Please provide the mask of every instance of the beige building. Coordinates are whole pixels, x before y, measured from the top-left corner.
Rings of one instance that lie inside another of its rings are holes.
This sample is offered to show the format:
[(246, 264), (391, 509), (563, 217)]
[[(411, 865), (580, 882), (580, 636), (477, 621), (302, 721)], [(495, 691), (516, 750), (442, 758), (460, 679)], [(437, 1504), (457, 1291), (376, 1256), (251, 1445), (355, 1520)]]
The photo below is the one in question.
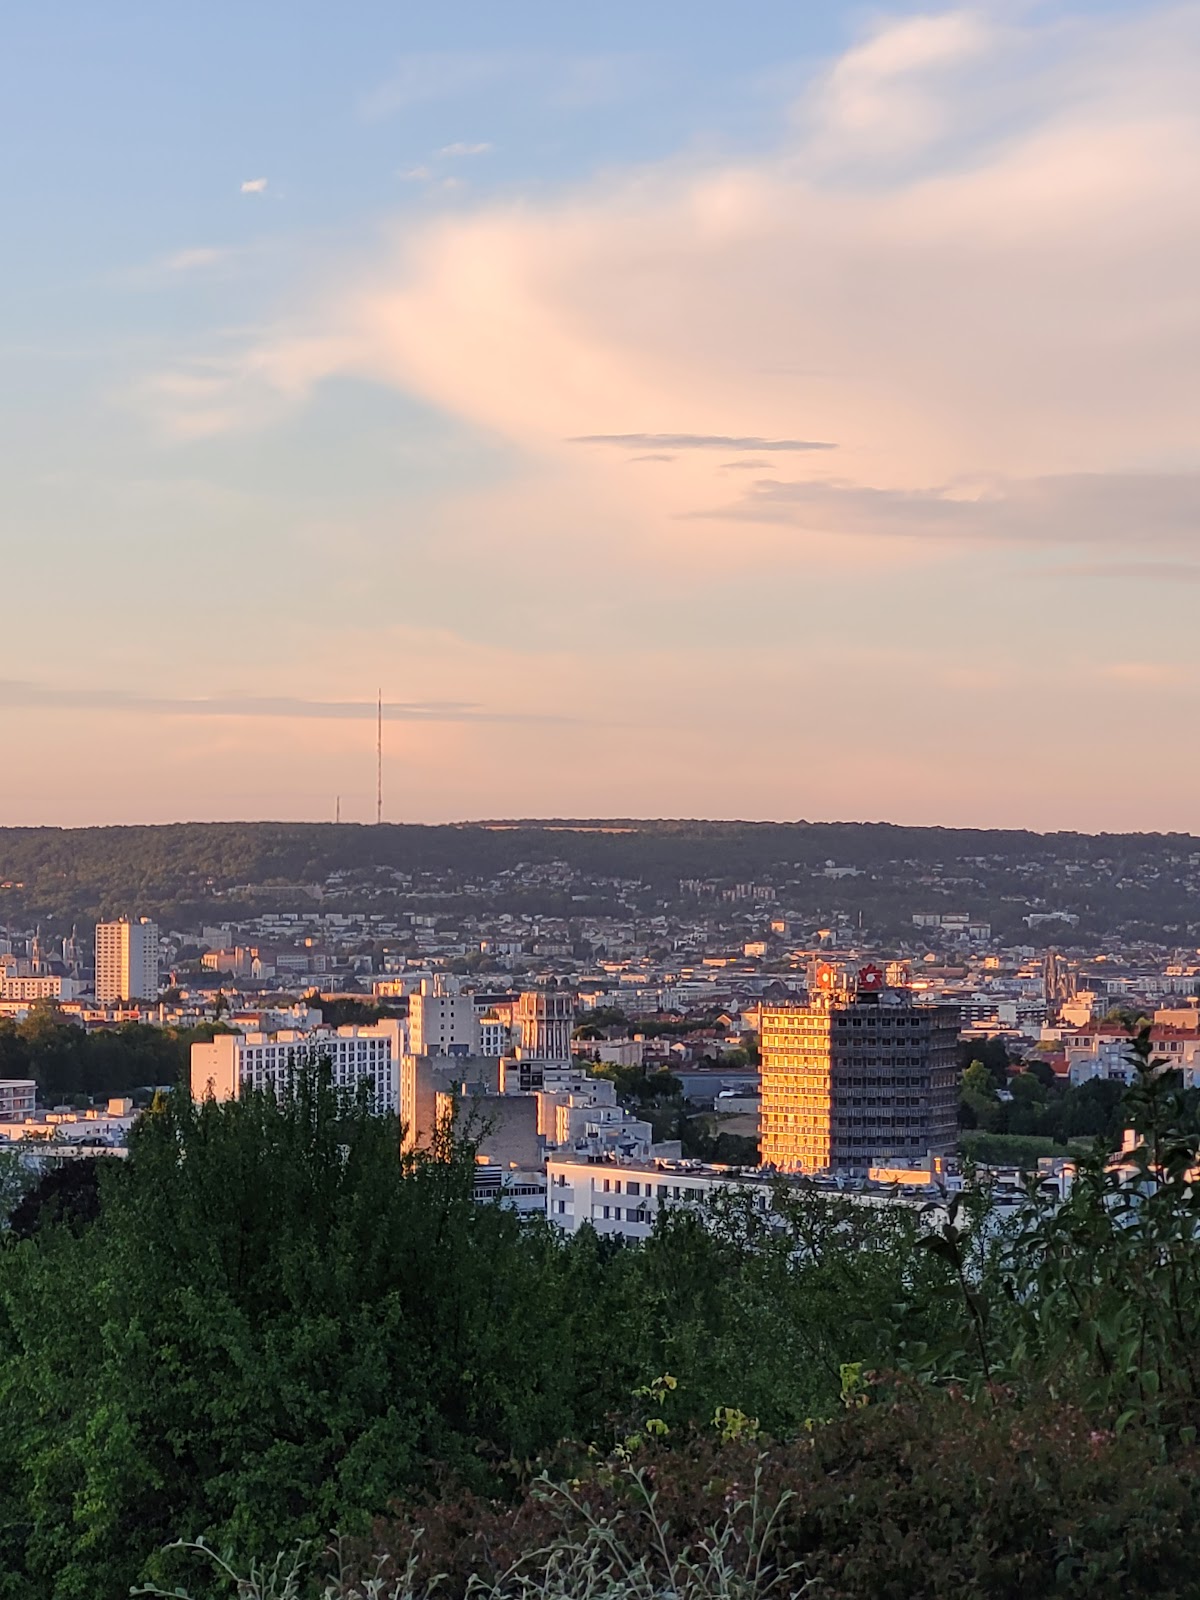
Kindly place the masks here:
[(446, 991), (436, 980), (422, 985), (421, 991), (410, 997), (408, 1022), (410, 1047), (414, 1054), (435, 1056), (478, 1053), (478, 1033), (475, 1007), (471, 994)]
[(105, 1004), (121, 1000), (155, 1000), (159, 991), (159, 929), (153, 921), (144, 917), (135, 922), (129, 918), (97, 925), (95, 938), (96, 972), (95, 994), (98, 1001)]
[(401, 1056), (399, 1064), (399, 1106), (403, 1149), (429, 1148), (438, 1129), (447, 1098), (476, 1099), (504, 1093), (512, 1084), (501, 1058), (475, 1055), (436, 1056), (407, 1052)]
[(574, 1002), (570, 992), (550, 989), (525, 992), (521, 994), (517, 1008), (516, 1021), (520, 1031), (520, 1052), (523, 1057), (547, 1063), (569, 1064), (571, 1060), (571, 1040), (574, 1022)]
[(73, 998), (78, 987), (71, 979), (49, 974), (26, 976), (0, 976), (0, 1000), (30, 1002), (49, 999), (60, 1000)]

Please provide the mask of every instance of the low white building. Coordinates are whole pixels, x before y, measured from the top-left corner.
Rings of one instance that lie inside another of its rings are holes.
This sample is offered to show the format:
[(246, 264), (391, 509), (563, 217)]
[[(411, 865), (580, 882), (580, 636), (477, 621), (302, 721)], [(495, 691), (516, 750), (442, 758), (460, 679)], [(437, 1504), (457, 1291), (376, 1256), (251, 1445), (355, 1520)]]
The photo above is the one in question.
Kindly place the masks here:
[(48, 1111), (39, 1114), (32, 1109), (12, 1116), (0, 1116), (0, 1140), (9, 1144), (47, 1144), (108, 1151), (124, 1148), (137, 1115), (129, 1098), (109, 1099), (106, 1109), (92, 1108), (82, 1111)]
[[(1135, 1080), (1136, 1066), (1132, 1056), (1132, 1042), (1127, 1032), (1119, 1026), (1100, 1023), (1073, 1030), (1063, 1030), (1063, 1044), (1071, 1085), (1077, 1086), (1094, 1078), (1114, 1079), (1129, 1084)], [(1155, 1024), (1150, 1031), (1152, 1054), (1183, 1073), (1185, 1083), (1190, 1087), (1195, 1085), (1200, 1064), (1200, 1029)]]
[(70, 1000), (81, 992), (81, 986), (68, 977), (44, 973), (24, 976), (16, 975), (0, 975), (0, 1000), (22, 1002), (35, 1002), (41, 1000)]
[(504, 1166), (490, 1161), (481, 1161), (476, 1165), (473, 1188), (473, 1198), (478, 1203), (493, 1202), (524, 1216), (546, 1214), (547, 1179), (544, 1170)]
[(35, 1080), (2, 1079), (0, 1083), (0, 1122), (12, 1122), (34, 1114), (36, 1106), (36, 1084)]
[(735, 1188), (751, 1194), (756, 1208), (766, 1213), (771, 1207), (772, 1177), (694, 1162), (665, 1160), (630, 1161), (590, 1160), (552, 1154), (547, 1163), (546, 1215), (552, 1223), (571, 1233), (589, 1223), (601, 1235), (617, 1235), (635, 1241), (649, 1238), (660, 1209), (673, 1205), (704, 1205), (715, 1190)]
[(538, 1132), (547, 1148), (582, 1159), (606, 1156), (646, 1160), (652, 1152), (653, 1124), (618, 1105), (615, 1085), (610, 1079), (593, 1077), (576, 1069), (548, 1068), (545, 1073), (543, 1087), (538, 1092)]

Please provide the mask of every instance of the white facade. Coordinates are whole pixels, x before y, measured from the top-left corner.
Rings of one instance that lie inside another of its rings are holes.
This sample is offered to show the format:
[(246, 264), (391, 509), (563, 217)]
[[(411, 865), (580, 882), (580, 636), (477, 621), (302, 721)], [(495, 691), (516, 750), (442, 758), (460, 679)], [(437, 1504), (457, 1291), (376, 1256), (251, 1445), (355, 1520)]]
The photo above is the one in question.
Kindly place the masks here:
[(96, 925), (96, 999), (102, 1003), (123, 1000), (156, 1000), (159, 990), (159, 929), (148, 917), (135, 922), (128, 919)]
[(649, 1159), (653, 1144), (653, 1126), (617, 1104), (615, 1085), (609, 1080), (566, 1071), (549, 1074), (547, 1083), (538, 1093), (538, 1131), (545, 1144), (564, 1158), (584, 1160), (601, 1156), (628, 1159)]
[(36, 1084), (34, 1080), (14, 1080), (0, 1080), (0, 1120), (7, 1121), (18, 1120), (28, 1115), (33, 1115), (36, 1107)]
[(273, 1034), (261, 1033), (217, 1035), (210, 1043), (191, 1046), (191, 1090), (195, 1099), (212, 1097), (220, 1101), (239, 1097), (243, 1089), (267, 1090), (282, 1098), (299, 1068), (328, 1062), (334, 1089), (354, 1095), (365, 1080), (371, 1109), (378, 1113), (396, 1113), (399, 1108), (399, 1027), (393, 1020), (366, 1027), (348, 1026), (336, 1030), (322, 1028), (304, 1032), (286, 1030)]
[(0, 999), (29, 1002), (46, 999), (74, 999), (78, 986), (69, 978), (46, 974), (29, 976), (0, 976)]
[(431, 982), (422, 986), (421, 992), (411, 995), (409, 1011), (409, 1040), (412, 1053), (422, 1055), (477, 1054), (478, 1033), (474, 1004), (470, 994), (440, 992)]
[(502, 1167), (494, 1163), (485, 1161), (476, 1166), (472, 1196), (477, 1203), (491, 1202), (522, 1215), (544, 1215), (546, 1211), (546, 1199), (547, 1185), (545, 1173), (541, 1170)]
[(675, 1205), (704, 1205), (715, 1190), (734, 1187), (753, 1194), (755, 1207), (765, 1212), (771, 1208), (770, 1181), (696, 1163), (663, 1161), (625, 1162), (561, 1159), (551, 1155), (547, 1165), (547, 1217), (557, 1226), (571, 1233), (590, 1223), (599, 1234), (617, 1235), (633, 1241), (649, 1238), (660, 1208)]
[[(1063, 1043), (1071, 1085), (1077, 1086), (1094, 1078), (1114, 1079), (1128, 1084), (1134, 1082), (1136, 1067), (1131, 1058), (1131, 1040), (1125, 1032), (1109, 1032), (1091, 1028), (1063, 1034)], [(1200, 1030), (1156, 1026), (1151, 1033), (1152, 1056), (1183, 1072), (1185, 1084), (1194, 1086), (1200, 1061)]]
[(511, 1036), (509, 1027), (505, 1020), (494, 1012), (488, 1011), (476, 1017), (476, 1053), (483, 1056), (503, 1056), (509, 1053), (511, 1045)]

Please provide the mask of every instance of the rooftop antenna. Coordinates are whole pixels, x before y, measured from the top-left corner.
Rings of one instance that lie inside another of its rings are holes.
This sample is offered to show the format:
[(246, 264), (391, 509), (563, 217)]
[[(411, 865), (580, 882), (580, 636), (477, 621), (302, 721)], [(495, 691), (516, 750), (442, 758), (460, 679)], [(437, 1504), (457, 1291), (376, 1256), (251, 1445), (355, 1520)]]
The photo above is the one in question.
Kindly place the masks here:
[(335, 823), (340, 825), (340, 794), (336, 797), (335, 806)]
[(382, 779), (382, 697), (381, 688), (378, 692), (377, 713), (377, 824), (382, 823), (383, 794)]

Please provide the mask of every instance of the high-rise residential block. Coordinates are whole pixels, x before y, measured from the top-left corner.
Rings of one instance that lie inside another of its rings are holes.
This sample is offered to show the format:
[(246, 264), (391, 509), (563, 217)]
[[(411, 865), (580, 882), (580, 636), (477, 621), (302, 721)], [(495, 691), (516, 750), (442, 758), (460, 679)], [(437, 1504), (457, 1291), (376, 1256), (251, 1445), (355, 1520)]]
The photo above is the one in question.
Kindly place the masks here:
[(784, 1172), (863, 1171), (876, 1166), (909, 1166), (954, 1152), (957, 1122), (956, 1046), (959, 1026), (957, 1007), (915, 1004), (908, 990), (886, 989), (883, 971), (870, 964), (849, 977), (830, 967), (822, 970), (810, 1001), (763, 1006), (761, 1024), (762, 1161)]
[(159, 990), (159, 929), (152, 920), (144, 917), (135, 922), (127, 918), (96, 926), (96, 999), (103, 1004), (124, 1000), (151, 1000), (157, 998)]

